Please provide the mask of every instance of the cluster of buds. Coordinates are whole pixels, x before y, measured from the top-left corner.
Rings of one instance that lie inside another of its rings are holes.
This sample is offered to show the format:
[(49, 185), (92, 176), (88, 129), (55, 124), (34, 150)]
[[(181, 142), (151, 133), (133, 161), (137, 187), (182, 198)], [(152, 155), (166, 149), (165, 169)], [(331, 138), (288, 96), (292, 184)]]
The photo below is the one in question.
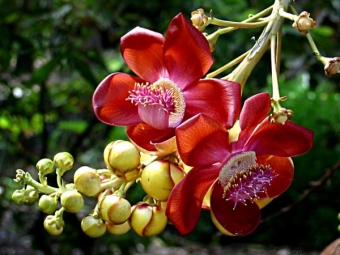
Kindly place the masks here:
[[(174, 155), (163, 157), (150, 156), (141, 152), (129, 141), (116, 140), (108, 144), (103, 152), (106, 169), (97, 169), (87, 166), (81, 166), (74, 172), (73, 183), (66, 183), (62, 178), (65, 172), (72, 169), (74, 162), (72, 155), (66, 152), (57, 153), (53, 160), (45, 158), (38, 161), (36, 167), (38, 171), (39, 181), (33, 179), (28, 172), (18, 169), (15, 181), (21, 185), (22, 189), (16, 190), (11, 197), (16, 204), (32, 203), (38, 200), (40, 210), (49, 215), (45, 218), (44, 227), (50, 235), (58, 235), (62, 233), (65, 226), (63, 212), (76, 213), (83, 209), (85, 201), (84, 196), (96, 199), (97, 203), (89, 215), (83, 218), (81, 222), (81, 229), (89, 236), (95, 238), (100, 237), (106, 232), (116, 235), (126, 234), (132, 228), (139, 236), (152, 236), (161, 233), (165, 228), (168, 222), (165, 212), (167, 200), (174, 185), (182, 179), (185, 173), (178, 158)], [(125, 197), (128, 190), (135, 183), (141, 184), (146, 194), (140, 202), (132, 206)], [(58, 187), (49, 186), (46, 175), (56, 172)]]

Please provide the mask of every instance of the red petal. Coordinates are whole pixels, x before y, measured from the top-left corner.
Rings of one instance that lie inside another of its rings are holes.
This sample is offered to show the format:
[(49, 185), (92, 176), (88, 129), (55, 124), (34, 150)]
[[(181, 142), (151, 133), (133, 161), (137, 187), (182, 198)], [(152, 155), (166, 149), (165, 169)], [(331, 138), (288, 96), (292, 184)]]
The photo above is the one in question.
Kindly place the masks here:
[(235, 208), (234, 207), (235, 205), (233, 201), (227, 201), (222, 198), (223, 194), (223, 188), (217, 181), (213, 187), (211, 197), (211, 211), (213, 215), (222, 227), (232, 234), (239, 236), (244, 236), (249, 234), (256, 229), (260, 222), (261, 216), (259, 207), (254, 203), (247, 201), (247, 205), (238, 202)]
[(241, 93), (240, 86), (238, 83), (216, 79), (203, 79), (189, 87), (183, 92), (186, 103), (186, 113), (192, 116), (201, 113), (210, 117), (220, 124), (224, 126), (228, 129), (233, 126), (240, 112), (241, 98)]
[(165, 68), (163, 56), (163, 48), (164, 38), (162, 34), (146, 29), (138, 27), (135, 28), (121, 38), (121, 44), (120, 44), (122, 55), (125, 61), (132, 71), (140, 77), (146, 81), (152, 83), (156, 81), (161, 77), (168, 77), (168, 74)]
[(131, 76), (123, 73), (115, 73), (106, 77), (99, 85), (96, 89), (94, 93), (92, 101), (94, 113), (95, 113), (98, 119), (107, 124), (120, 126), (131, 125), (136, 125), (142, 121), (139, 116), (137, 107), (132, 103), (126, 99), (129, 95), (128, 91), (133, 90), (135, 82), (143, 83), (144, 81), (136, 77)]
[(190, 23), (186, 19), (182, 14), (178, 14), (171, 22), (168, 28), (164, 45), (164, 53), (165, 63), (171, 79), (172, 80), (183, 89), (188, 85), (194, 81), (198, 81), (210, 68), (213, 62), (208, 42), (201, 32), (199, 31)]
[(251, 151), (255, 151), (257, 155), (273, 155), (283, 157), (291, 157), (300, 155), (307, 152), (312, 148), (313, 142), (313, 132), (292, 122), (288, 121), (283, 125), (270, 122), (269, 118), (266, 118), (259, 126), (257, 129), (249, 139), (244, 147), (244, 150)]
[(154, 152), (154, 154), (157, 154), (157, 150), (155, 146), (155, 144), (161, 143), (165, 142), (171, 138), (174, 137), (175, 133), (174, 129), (170, 129), (160, 130), (154, 128), (144, 123), (141, 123), (135, 126), (129, 126), (126, 128), (126, 132), (129, 138), (139, 147), (146, 151), (150, 152)]
[(229, 154), (228, 148), (229, 148), (228, 135), (227, 131), (208, 117), (200, 114), (188, 120), (176, 128), (176, 138), (178, 150), (184, 163), (191, 166), (199, 166), (211, 164), (221, 161)]
[(248, 139), (256, 127), (268, 114), (271, 108), (271, 103), (270, 98), (268, 93), (261, 93), (253, 96), (249, 98), (245, 101), (239, 118), (240, 124), (241, 132), (238, 139), (238, 142), (234, 144), (236, 151), (236, 145), (238, 149), (242, 148), (247, 139)]
[(210, 186), (216, 179), (221, 166), (220, 165), (216, 165), (209, 168), (194, 168), (188, 172), (188, 174), (177, 184), (175, 186), (169, 196), (167, 203), (166, 213), (170, 221), (171, 221), (181, 234), (186, 234), (192, 231), (195, 227), (199, 219), (203, 199)]
[(280, 195), (287, 190), (291, 183), (293, 179), (294, 175), (294, 168), (293, 161), (289, 158), (285, 157), (267, 156), (260, 156), (258, 157), (257, 158), (257, 162), (260, 166), (260, 164), (265, 165), (270, 165), (272, 169), (277, 176), (272, 180), (271, 184), (267, 189), (267, 195), (269, 196), (263, 196), (265, 197), (274, 198)]

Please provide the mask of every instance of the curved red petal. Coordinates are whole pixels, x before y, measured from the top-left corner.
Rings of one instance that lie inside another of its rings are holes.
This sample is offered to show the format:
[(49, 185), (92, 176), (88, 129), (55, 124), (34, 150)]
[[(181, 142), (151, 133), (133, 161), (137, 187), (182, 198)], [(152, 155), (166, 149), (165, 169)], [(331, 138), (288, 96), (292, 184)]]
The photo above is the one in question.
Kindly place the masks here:
[(202, 79), (197, 83), (193, 84), (185, 90), (183, 92), (186, 103), (186, 113), (192, 116), (201, 113), (208, 116), (228, 129), (232, 127), (239, 115), (241, 103), (241, 89), (239, 84), (231, 81), (227, 81), (216, 79)]
[(169, 73), (170, 80), (172, 80), (183, 89), (188, 85), (194, 81), (198, 81), (210, 68), (213, 62), (208, 42), (201, 32), (196, 29), (182, 14), (179, 14), (171, 21), (166, 34), (164, 46), (164, 54), (165, 64)]
[(255, 230), (259, 224), (261, 219), (260, 209), (256, 204), (248, 200), (246, 205), (239, 202), (237, 203), (236, 208), (234, 201), (226, 201), (223, 197), (223, 187), (217, 182), (213, 185), (210, 202), (211, 204), (211, 211), (213, 215), (222, 227), (232, 234), (238, 236), (244, 236), (249, 234)]
[(157, 144), (165, 142), (176, 135), (174, 129), (169, 129), (159, 130), (152, 127), (144, 123), (140, 123), (140, 124), (133, 126), (128, 126), (126, 129), (126, 133), (132, 142), (143, 150), (150, 152), (154, 152), (154, 154), (157, 154), (157, 149), (154, 144)]
[[(201, 164), (201, 160), (207, 160), (203, 165), (217, 162), (223, 160), (223, 156), (224, 150), (229, 148), (228, 145), (228, 134), (225, 128), (218, 124), (208, 117), (204, 115), (199, 114), (186, 121), (176, 128), (176, 140), (179, 154), (184, 163), (191, 166), (198, 166)], [(223, 137), (222, 141), (218, 141), (218, 138), (214, 139), (216, 137), (206, 138), (208, 137), (214, 134), (214, 133), (218, 133), (217, 137)], [(208, 154), (202, 158), (198, 160), (197, 153), (200, 153), (200, 155)], [(201, 153), (196, 147), (200, 145)]]
[(242, 148), (247, 139), (251, 136), (252, 133), (258, 124), (267, 116), (271, 109), (271, 103), (270, 98), (268, 93), (261, 93), (253, 96), (249, 98), (245, 101), (241, 111), (239, 120), (241, 131), (239, 135), (238, 141), (233, 146), (237, 147), (238, 149)]
[(259, 156), (256, 163), (264, 165), (269, 165), (277, 176), (272, 180), (271, 185), (267, 189), (267, 193), (265, 196), (259, 195), (264, 198), (274, 198), (280, 195), (288, 189), (292, 182), (294, 175), (294, 168), (293, 161), (289, 158), (285, 157), (267, 156)]
[(309, 130), (290, 121), (286, 121), (284, 125), (271, 122), (267, 117), (259, 126), (252, 135), (246, 143), (243, 150), (251, 151), (255, 151), (257, 155), (273, 155), (283, 157), (291, 157), (300, 155), (307, 152), (312, 148), (313, 144), (313, 132)]
[(192, 231), (195, 227), (199, 219), (200, 213), (201, 208), (204, 197), (212, 183), (217, 179), (221, 165), (216, 165), (209, 168), (194, 168), (188, 172), (188, 174), (178, 183), (175, 186), (171, 192), (167, 202), (166, 214), (170, 221), (171, 221), (181, 234), (186, 234)]
[(140, 77), (146, 81), (152, 83), (156, 81), (161, 77), (169, 77), (164, 64), (163, 51), (164, 38), (162, 34), (147, 29), (136, 27), (128, 33), (121, 38), (120, 46), (122, 55), (125, 61), (132, 71)]
[(98, 119), (107, 124), (121, 126), (132, 125), (136, 125), (142, 121), (139, 116), (137, 107), (132, 103), (126, 99), (129, 95), (129, 91), (133, 90), (135, 82), (141, 83), (144, 81), (140, 79), (123, 73), (113, 73), (105, 78), (99, 85), (96, 89), (93, 96), (92, 101), (93, 108), (94, 112)]

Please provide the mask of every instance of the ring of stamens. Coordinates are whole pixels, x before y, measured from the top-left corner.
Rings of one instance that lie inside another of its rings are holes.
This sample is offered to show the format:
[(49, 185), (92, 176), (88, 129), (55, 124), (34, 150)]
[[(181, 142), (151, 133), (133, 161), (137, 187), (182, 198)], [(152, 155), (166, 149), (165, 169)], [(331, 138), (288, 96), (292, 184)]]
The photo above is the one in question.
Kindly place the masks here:
[(175, 127), (180, 124), (184, 116), (185, 109), (186, 105), (185, 103), (185, 99), (181, 90), (174, 82), (166, 78), (161, 78), (153, 84), (147, 83), (143, 84), (135, 83), (133, 91), (129, 91), (129, 95), (125, 100), (129, 100), (136, 105), (141, 105), (145, 106), (152, 105), (158, 105), (160, 108), (160, 110), (164, 110), (165, 112), (169, 113), (169, 127)]

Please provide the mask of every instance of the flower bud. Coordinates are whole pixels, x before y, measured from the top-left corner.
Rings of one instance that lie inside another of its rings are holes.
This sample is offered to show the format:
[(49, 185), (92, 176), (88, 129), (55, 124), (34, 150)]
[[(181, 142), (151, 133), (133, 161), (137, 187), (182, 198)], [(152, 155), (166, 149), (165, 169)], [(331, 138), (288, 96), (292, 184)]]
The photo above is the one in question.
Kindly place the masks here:
[(309, 30), (313, 28), (316, 24), (316, 23), (313, 19), (309, 17), (311, 15), (307, 12), (305, 11), (304, 10), (294, 22), (292, 26), (294, 28), (304, 35), (308, 34)]
[(340, 73), (340, 57), (335, 57), (333, 58), (325, 58), (325, 60), (327, 60), (325, 65), (324, 67), (324, 71), (326, 76), (331, 76)]
[(77, 190), (84, 195), (90, 197), (95, 195), (99, 193), (101, 189), (101, 182), (100, 177), (95, 169), (85, 166), (81, 166), (83, 167), (78, 168), (75, 173), (74, 176), (74, 183)]
[(129, 141), (119, 140), (112, 142), (107, 145), (104, 151), (104, 160), (107, 167), (109, 169), (119, 177), (123, 177), (125, 173), (134, 169), (138, 167), (140, 163), (140, 155), (138, 149)]
[(84, 202), (84, 200), (81, 194), (75, 190), (70, 190), (63, 192), (60, 199), (62, 207), (64, 207), (65, 210), (72, 213), (75, 213), (79, 211), (83, 208)]
[(156, 235), (162, 232), (165, 228), (167, 224), (167, 218), (165, 214), (165, 210), (160, 207), (156, 205), (150, 205), (146, 203), (140, 203), (133, 206), (131, 215), (129, 221), (131, 227), (138, 235), (143, 236), (151, 236)]
[(21, 189), (19, 190), (15, 190), (12, 195), (12, 198), (13, 202), (19, 205), (23, 204), (25, 201), (25, 190)]
[(41, 159), (37, 162), (36, 167), (39, 171), (39, 174), (43, 176), (53, 172), (54, 170), (54, 165), (53, 161), (47, 158), (43, 158), (45, 159)]
[(62, 232), (64, 228), (64, 222), (62, 219), (56, 220), (56, 218), (54, 215), (50, 215), (46, 217), (44, 221), (44, 227), (47, 231), (49, 234), (54, 235), (60, 235)]
[(145, 192), (150, 196), (158, 200), (163, 201), (167, 200), (174, 185), (178, 183), (184, 176), (184, 172), (182, 168), (178, 165), (165, 160), (158, 160), (152, 162), (143, 169), (141, 176), (141, 184)]
[(40, 210), (47, 214), (51, 214), (55, 212), (57, 208), (57, 199), (54, 195), (53, 197), (48, 195), (42, 195), (39, 200), (39, 206)]
[(191, 19), (192, 23), (198, 30), (203, 31), (206, 27), (208, 24), (208, 18), (205, 14), (203, 8), (202, 10), (201, 8), (196, 10), (191, 13)]
[(123, 222), (125, 223), (120, 224), (116, 224), (106, 223), (106, 230), (110, 233), (114, 235), (121, 235), (127, 233), (131, 228), (128, 222), (128, 221)]
[(93, 238), (97, 238), (103, 235), (106, 231), (106, 227), (104, 222), (101, 218), (92, 216), (93, 215), (90, 215), (82, 219), (81, 224), (82, 231), (87, 235)]
[(70, 153), (66, 152), (59, 152), (61, 153), (57, 153), (54, 157), (54, 164), (56, 168), (57, 166), (57, 175), (58, 173), (61, 177), (67, 170), (69, 170), (73, 167), (74, 159), (72, 155)]
[(102, 201), (100, 202), (99, 211), (101, 218), (108, 222), (112, 224), (121, 224), (125, 222), (130, 216), (131, 212), (131, 206), (129, 202), (125, 199), (116, 195), (117, 194), (112, 194), (104, 197)]
[(39, 200), (39, 191), (35, 188), (29, 185), (27, 185), (25, 192), (25, 199), (24, 203), (32, 203), (36, 201), (38, 198)]

